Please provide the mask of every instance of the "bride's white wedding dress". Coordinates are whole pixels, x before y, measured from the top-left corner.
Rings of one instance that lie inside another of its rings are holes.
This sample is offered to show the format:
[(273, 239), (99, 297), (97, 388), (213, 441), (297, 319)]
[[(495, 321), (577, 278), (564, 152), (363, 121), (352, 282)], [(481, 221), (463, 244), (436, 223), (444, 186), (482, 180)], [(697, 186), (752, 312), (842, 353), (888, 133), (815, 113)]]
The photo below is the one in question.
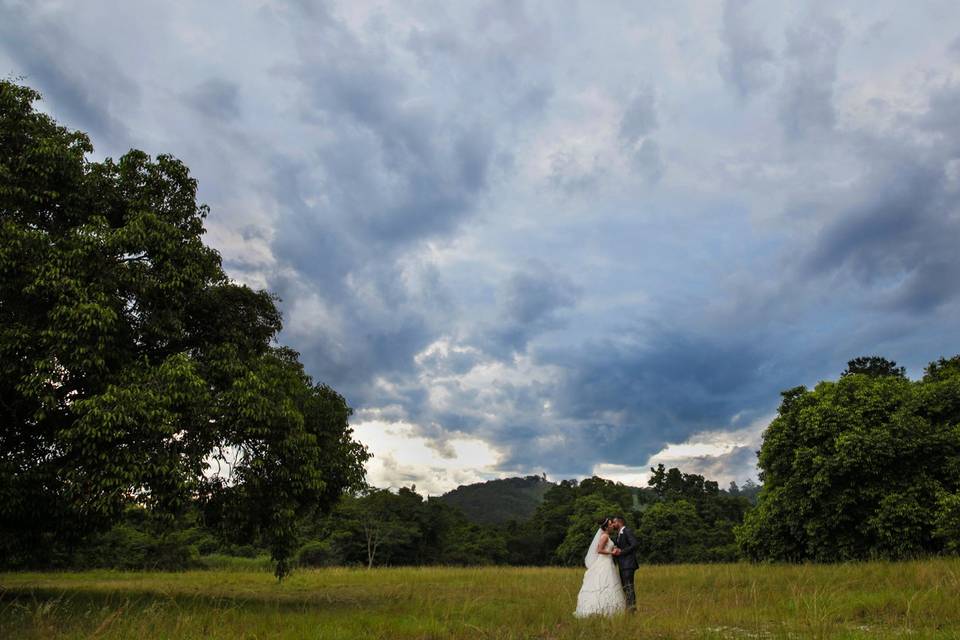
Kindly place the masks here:
[[(587, 567), (574, 614), (577, 618), (593, 615), (612, 615), (626, 610), (626, 601), (616, 564), (610, 555), (600, 554), (596, 550), (603, 532), (599, 529), (586, 553), (585, 563)], [(615, 546), (612, 540), (607, 539), (604, 551), (611, 551)]]

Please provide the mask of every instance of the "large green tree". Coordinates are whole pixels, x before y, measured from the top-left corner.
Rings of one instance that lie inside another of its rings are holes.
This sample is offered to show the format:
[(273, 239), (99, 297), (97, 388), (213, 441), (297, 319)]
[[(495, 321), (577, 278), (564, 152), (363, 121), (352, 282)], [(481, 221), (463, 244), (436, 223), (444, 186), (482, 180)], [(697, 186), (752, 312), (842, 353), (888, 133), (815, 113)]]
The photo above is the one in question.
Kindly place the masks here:
[(742, 521), (751, 504), (747, 498), (720, 490), (717, 482), (704, 479), (703, 475), (683, 473), (677, 468), (667, 469), (661, 464), (652, 469), (648, 483), (662, 502), (644, 511), (638, 530), (642, 557), (649, 562), (733, 561), (738, 557), (733, 528)]
[[(196, 204), (196, 183), (182, 163), (168, 155), (152, 158), (138, 150), (98, 163), (88, 159), (93, 147), (85, 134), (66, 129), (33, 107), (40, 95), (28, 88), (5, 80), (0, 83), (0, 558), (10, 566), (48, 563), (58, 547), (115, 523), (127, 504), (138, 503), (158, 514), (176, 514), (189, 500), (208, 498), (271, 548), (281, 577), (296, 546), (296, 521), (311, 509), (329, 507), (344, 489), (361, 482), (366, 451), (351, 439), (346, 401), (329, 387), (312, 384), (292, 351), (272, 346), (282, 320), (270, 294), (229, 281), (217, 253), (202, 242), (207, 207)], [(211, 458), (235, 463), (230, 477), (211, 483), (207, 473)]]
[(526, 564), (558, 564), (575, 565), (582, 562), (585, 549), (595, 532), (598, 519), (606, 515), (624, 515), (632, 524), (638, 514), (637, 507), (649, 498), (647, 491), (597, 477), (591, 477), (578, 482), (574, 480), (565, 480), (551, 487), (545, 494), (542, 502), (527, 525), (522, 527), (533, 543), (521, 563)]
[(688, 563), (705, 561), (709, 558), (706, 549), (707, 537), (706, 528), (693, 503), (683, 498), (654, 504), (644, 512), (636, 532), (640, 545), (638, 555), (641, 562), (654, 564), (675, 563), (684, 562)]
[(895, 364), (879, 358), (853, 360), (840, 380), (821, 382), (812, 392), (801, 386), (784, 392), (779, 412), (765, 433), (759, 459), (764, 484), (755, 507), (738, 530), (738, 541), (744, 554), (752, 559), (833, 561), (877, 557), (897, 558), (956, 549), (958, 492), (960, 488), (960, 356), (930, 364), (921, 380), (911, 382)]
[(619, 515), (622, 510), (616, 502), (611, 501), (599, 493), (590, 493), (577, 498), (573, 504), (573, 512), (569, 518), (565, 537), (555, 552), (556, 558), (563, 564), (567, 566), (580, 566), (584, 561), (585, 553), (598, 529), (600, 523), (604, 518)]
[(332, 513), (315, 521), (307, 536), (313, 539), (300, 553), (301, 560), (309, 564), (339, 564), (372, 566), (441, 564), (450, 565), (500, 564), (508, 560), (507, 543), (500, 526), (469, 522), (461, 510), (437, 498), (424, 499), (411, 487), (395, 491), (370, 488), (356, 494), (344, 496)]

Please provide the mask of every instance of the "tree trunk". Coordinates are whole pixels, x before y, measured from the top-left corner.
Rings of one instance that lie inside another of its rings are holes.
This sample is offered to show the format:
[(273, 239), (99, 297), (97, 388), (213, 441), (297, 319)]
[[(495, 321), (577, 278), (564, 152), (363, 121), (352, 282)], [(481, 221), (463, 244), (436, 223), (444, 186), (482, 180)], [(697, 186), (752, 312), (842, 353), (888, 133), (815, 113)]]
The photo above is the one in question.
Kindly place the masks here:
[(378, 537), (379, 537), (377, 529), (365, 524), (364, 529), (366, 537), (368, 558), (368, 563), (367, 568), (371, 569), (374, 563), (376, 551), (378, 544)]

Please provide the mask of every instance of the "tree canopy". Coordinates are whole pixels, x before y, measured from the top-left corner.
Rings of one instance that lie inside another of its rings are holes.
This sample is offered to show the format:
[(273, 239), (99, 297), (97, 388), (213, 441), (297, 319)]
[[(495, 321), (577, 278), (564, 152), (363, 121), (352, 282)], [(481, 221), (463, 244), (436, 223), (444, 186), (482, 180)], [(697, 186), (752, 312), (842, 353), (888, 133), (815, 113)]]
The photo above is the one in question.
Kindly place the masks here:
[[(741, 523), (751, 504), (747, 496), (740, 495), (740, 489), (732, 482), (731, 491), (721, 491), (717, 482), (708, 480), (701, 475), (684, 473), (676, 468), (667, 469), (661, 464), (652, 469), (648, 482), (658, 498), (658, 502), (643, 512), (639, 522), (640, 560), (651, 563), (732, 561), (738, 557), (733, 527)], [(746, 486), (753, 486), (751, 481)]]
[[(180, 160), (133, 150), (116, 160), (90, 161), (93, 148), (86, 134), (66, 129), (33, 107), (40, 95), (29, 88), (7, 81), (0, 82), (0, 431), (0, 555), (10, 567), (46, 562), (59, 547), (87, 534), (110, 527), (132, 502), (172, 519), (192, 500), (203, 500), (222, 521), (261, 537), (272, 553), (282, 577), (297, 546), (296, 521), (308, 511), (331, 507), (344, 489), (360, 484), (367, 452), (351, 438), (346, 401), (328, 386), (314, 384), (291, 350), (273, 345), (282, 320), (272, 295), (231, 281), (222, 269), (220, 255), (202, 241), (207, 208), (196, 203), (197, 184)], [(232, 462), (232, 475), (210, 479), (207, 466), (215, 459)]]
[(856, 374), (861, 374), (873, 376), (890, 376), (906, 378), (906, 371), (904, 367), (898, 366), (896, 362), (877, 356), (870, 356), (868, 357), (858, 357), (849, 361), (846, 369), (841, 375), (841, 377)]
[(956, 550), (960, 493), (960, 356), (930, 364), (921, 380), (910, 381), (896, 364), (879, 358), (853, 360), (839, 380), (821, 382), (812, 391), (800, 386), (784, 392), (778, 414), (765, 433), (759, 459), (763, 482), (756, 509), (748, 513), (737, 535), (743, 553), (752, 559), (837, 561), (875, 557), (894, 558)]

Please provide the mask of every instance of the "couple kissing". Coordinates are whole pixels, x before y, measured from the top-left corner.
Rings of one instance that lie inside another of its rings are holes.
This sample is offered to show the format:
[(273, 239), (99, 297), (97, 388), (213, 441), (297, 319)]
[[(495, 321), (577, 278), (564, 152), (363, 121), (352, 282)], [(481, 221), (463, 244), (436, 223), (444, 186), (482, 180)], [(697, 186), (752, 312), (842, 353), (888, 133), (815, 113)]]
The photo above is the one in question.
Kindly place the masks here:
[(599, 527), (586, 552), (585, 561), (586, 569), (574, 616), (581, 617), (596, 615), (612, 615), (626, 610), (635, 611), (635, 600), (634, 574), (638, 567), (636, 552), (638, 544), (637, 538), (627, 526), (622, 516), (606, 516), (599, 523)]

